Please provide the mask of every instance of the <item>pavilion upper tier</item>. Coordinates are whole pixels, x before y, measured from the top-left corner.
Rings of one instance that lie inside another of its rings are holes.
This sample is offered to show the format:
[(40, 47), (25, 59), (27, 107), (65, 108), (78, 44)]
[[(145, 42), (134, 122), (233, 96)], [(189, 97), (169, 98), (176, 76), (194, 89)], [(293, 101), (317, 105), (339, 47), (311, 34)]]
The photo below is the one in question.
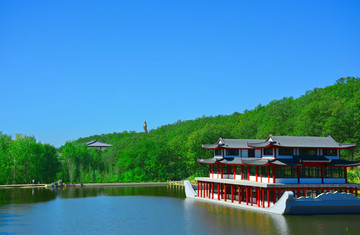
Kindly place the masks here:
[(336, 142), (331, 136), (323, 137), (296, 136), (274, 136), (270, 135), (266, 140), (252, 139), (224, 139), (220, 138), (215, 144), (208, 144), (202, 145), (202, 148), (207, 149), (256, 149), (276, 147), (279, 148), (326, 148), (343, 149), (347, 149), (356, 147), (356, 143), (352, 143), (348, 144)]
[(270, 135), (267, 139), (263, 140), (253, 139), (225, 139), (219, 138), (215, 144), (206, 144), (201, 147), (205, 149), (210, 149), (214, 151), (213, 158), (209, 159), (198, 159), (198, 163), (209, 164), (249, 165), (254, 165), (263, 166), (267, 165), (290, 166), (298, 166), (316, 163), (326, 166), (342, 166), (347, 167), (360, 165), (360, 162), (357, 162), (341, 160), (340, 149), (350, 149), (356, 147), (356, 143), (340, 143), (335, 141), (331, 136), (323, 137), (286, 136), (274, 136)]

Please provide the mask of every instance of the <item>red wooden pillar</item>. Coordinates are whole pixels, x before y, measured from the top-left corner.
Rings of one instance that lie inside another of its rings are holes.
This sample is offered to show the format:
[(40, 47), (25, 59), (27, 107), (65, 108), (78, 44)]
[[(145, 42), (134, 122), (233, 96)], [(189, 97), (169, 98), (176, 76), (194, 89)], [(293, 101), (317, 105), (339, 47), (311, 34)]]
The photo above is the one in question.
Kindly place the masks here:
[(243, 165), (241, 165), (241, 180), (243, 180)]
[(251, 189), (250, 194), (251, 206), (253, 206), (253, 189), (254, 188), (250, 187), (250, 191)]
[(321, 166), (321, 172), (322, 184), (324, 184), (324, 166)]
[(255, 169), (256, 173), (255, 171), (256, 175), (255, 173), (256, 180), (254, 181), (258, 182), (258, 166), (256, 166)]
[(227, 199), (227, 192), (226, 188), (227, 190), (227, 186), (225, 183), (224, 188), (224, 200), (226, 203)]
[(245, 189), (246, 193), (246, 203), (248, 206), (249, 198), (248, 187), (246, 185)]
[(217, 163), (217, 180), (219, 177), (219, 165)]
[(199, 198), (199, 180), (197, 183), (197, 195)]
[(233, 189), (233, 185), (231, 185), (231, 202), (233, 203), (234, 202)]
[(271, 190), (267, 189), (267, 199), (268, 207), (270, 207), (270, 191)]
[(260, 182), (262, 182), (263, 174), (263, 168), (261, 165), (260, 170)]
[(211, 183), (212, 187), (212, 199), (214, 199), (214, 183)]
[(270, 183), (270, 165), (268, 165), (268, 183)]
[(238, 186), (238, 199), (240, 205), (241, 203), (241, 186)]
[(234, 181), (236, 178), (236, 165), (234, 165)]
[(276, 183), (275, 174), (275, 169), (276, 169), (274, 165), (273, 168), (273, 183)]
[(262, 189), (262, 206), (264, 209), (265, 205), (265, 194), (264, 196), (265, 192), (265, 189)]
[(277, 203), (276, 202), (276, 194), (275, 190), (272, 190), (273, 194), (273, 204)]
[(248, 180), (250, 180), (250, 166), (248, 164), (247, 168), (248, 166)]
[(220, 199), (220, 185), (218, 182), (217, 187), (217, 195), (219, 201)]

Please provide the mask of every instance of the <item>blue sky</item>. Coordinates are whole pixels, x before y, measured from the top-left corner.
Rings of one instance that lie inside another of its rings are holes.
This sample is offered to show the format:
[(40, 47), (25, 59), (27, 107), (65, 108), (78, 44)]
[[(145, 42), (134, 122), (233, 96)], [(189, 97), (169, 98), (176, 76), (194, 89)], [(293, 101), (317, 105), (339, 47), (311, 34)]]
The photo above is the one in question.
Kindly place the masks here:
[(35, 136), (37, 140), (59, 147), (67, 141), (95, 134), (129, 131), (141, 132), (144, 119), (148, 122), (148, 128), (152, 129), (181, 120), (188, 120), (203, 116), (225, 115), (252, 109), (259, 104), (265, 105), (272, 100), (290, 96), (297, 97), (316, 87), (323, 87), (334, 84), (339, 77), (360, 76), (360, 3), (356, 1), (109, 1), (0, 1), (0, 131), (13, 136), (17, 133)]

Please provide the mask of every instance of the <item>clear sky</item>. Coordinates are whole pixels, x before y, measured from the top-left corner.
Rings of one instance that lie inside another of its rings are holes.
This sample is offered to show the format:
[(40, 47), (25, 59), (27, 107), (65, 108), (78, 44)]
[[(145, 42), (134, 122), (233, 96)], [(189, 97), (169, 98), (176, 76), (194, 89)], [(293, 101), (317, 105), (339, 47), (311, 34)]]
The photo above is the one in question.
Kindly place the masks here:
[(188, 120), (203, 116), (225, 115), (252, 109), (259, 104), (265, 105), (272, 100), (292, 96), (296, 98), (315, 87), (323, 87), (334, 84), (339, 77), (360, 76), (360, 1), (354, 1), (198, 1), (91, 1), (87, 0), (67, 1), (16, 1), (0, 0), (0, 131), (13, 136), (17, 133), (35, 136), (37, 140), (59, 147), (67, 141), (95, 134), (129, 131), (141, 132), (144, 120), (148, 121), (148, 130), (180, 120)]

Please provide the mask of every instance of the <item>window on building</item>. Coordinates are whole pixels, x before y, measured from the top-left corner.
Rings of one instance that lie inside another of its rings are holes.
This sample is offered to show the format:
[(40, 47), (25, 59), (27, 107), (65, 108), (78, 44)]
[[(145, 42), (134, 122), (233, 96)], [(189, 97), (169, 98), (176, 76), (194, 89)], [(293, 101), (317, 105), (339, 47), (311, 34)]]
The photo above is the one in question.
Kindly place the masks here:
[(324, 167), (324, 178), (345, 178), (345, 171), (344, 167)]
[(263, 177), (267, 177), (268, 175), (268, 166), (264, 166), (263, 168), (262, 166), (262, 175)]
[(300, 167), (300, 177), (303, 178), (321, 178), (321, 167)]
[(244, 180), (248, 180), (248, 167), (250, 166), (244, 166), (242, 167), (243, 171), (243, 178)]
[(249, 149), (248, 152), (248, 157), (255, 157), (255, 150), (253, 149)]
[(224, 176), (226, 174), (228, 174), (228, 166), (226, 165), (222, 165), (223, 172)]
[(250, 176), (256, 176), (256, 166), (249, 166), (250, 172)]
[(229, 156), (239, 156), (239, 149), (226, 149), (226, 155)]
[(215, 152), (215, 156), (222, 156), (222, 150), (220, 149), (216, 149)]
[(317, 154), (317, 153), (316, 149), (306, 149), (300, 148), (299, 151), (299, 155), (302, 156), (316, 156)]
[(229, 169), (228, 175), (229, 174), (233, 175), (234, 173), (234, 166), (232, 165), (228, 165)]
[(273, 148), (265, 148), (264, 151), (264, 155), (273, 155)]
[(337, 156), (337, 149), (323, 149), (323, 155), (326, 156)]
[(292, 156), (293, 154), (293, 149), (291, 148), (279, 148), (279, 156)]
[(297, 178), (298, 176), (297, 171), (297, 167), (276, 167), (275, 172), (276, 179), (277, 178)]

